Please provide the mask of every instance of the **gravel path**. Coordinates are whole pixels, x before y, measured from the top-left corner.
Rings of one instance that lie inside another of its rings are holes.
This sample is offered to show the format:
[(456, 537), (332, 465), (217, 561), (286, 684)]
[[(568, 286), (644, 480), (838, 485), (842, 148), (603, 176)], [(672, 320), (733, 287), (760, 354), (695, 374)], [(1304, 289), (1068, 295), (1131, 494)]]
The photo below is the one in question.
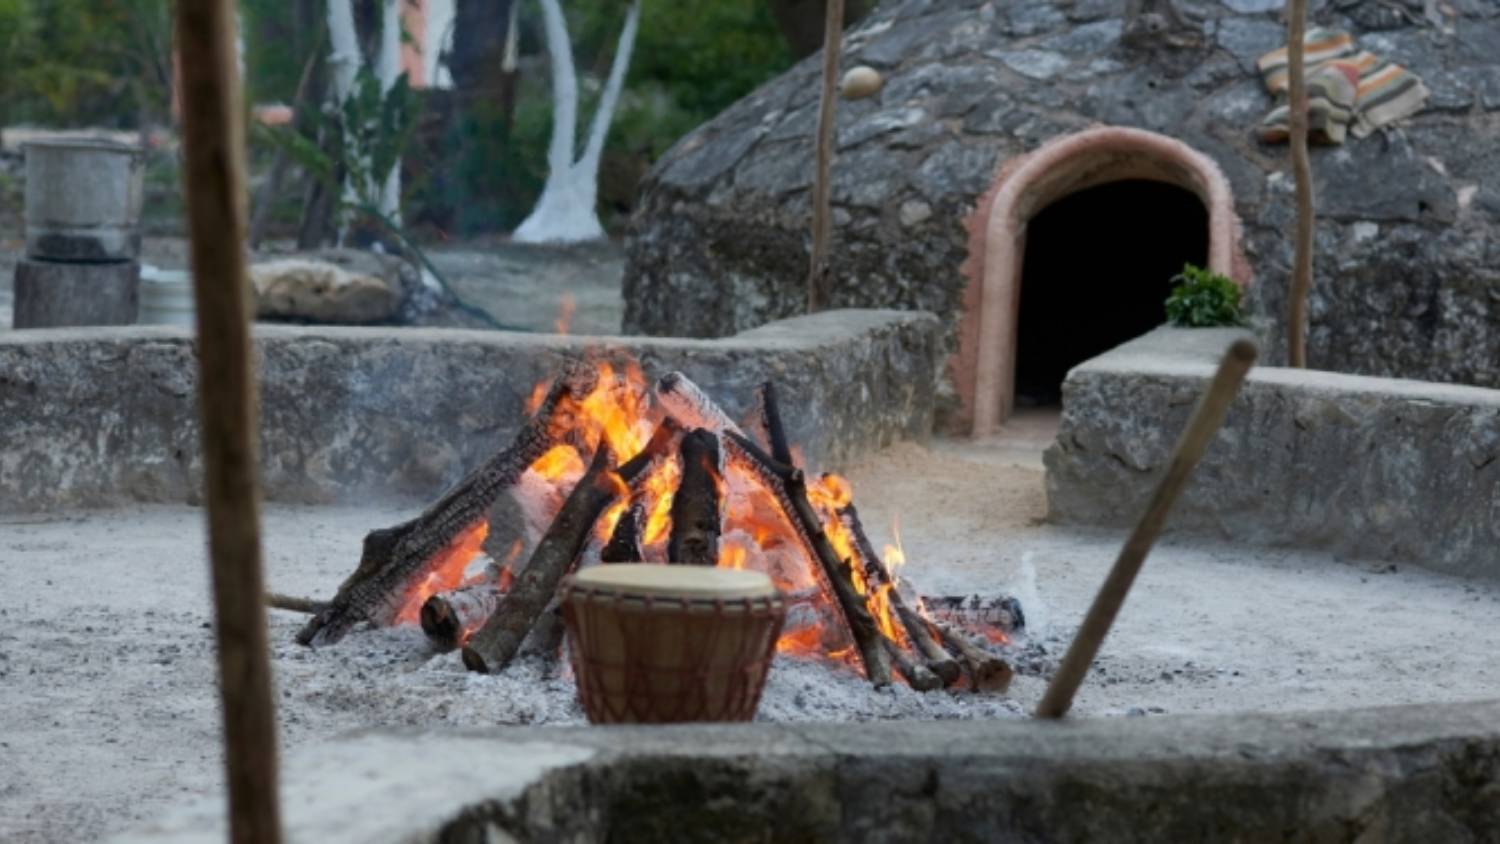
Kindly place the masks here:
[[(137, 823), (189, 794), (207, 794), (220, 788), (218, 727), (200, 511), (185, 506), (0, 519), (0, 792), (0, 842), (86, 840)], [(1078, 705), (1079, 714), (1101, 716), (1236, 710), (1288, 710), (1500, 697), (1500, 672), (1490, 656), (1500, 649), (1500, 584), (1457, 581), (1403, 565), (1378, 567), (1311, 554), (1243, 549), (1197, 542), (1167, 542), (1152, 556)], [(912, 717), (1018, 717), (1040, 697), (1044, 679), (1118, 548), (1119, 534), (1065, 531), (1039, 524), (1044, 510), (1040, 472), (1013, 465), (1001, 452), (946, 443), (933, 450), (902, 445), (850, 471), (865, 520), (881, 545), (898, 513), (910, 565), (905, 573), (924, 593), (1016, 591), (1035, 631), (1010, 699), (871, 691), (853, 676), (815, 664), (777, 663), (760, 715), (776, 720)], [(524, 665), (497, 679), (466, 674), (453, 655), (431, 658), (415, 630), (360, 631), (336, 647), (310, 652), (291, 643), (301, 617), (273, 611), (271, 621), (283, 746), (300, 746), (349, 729), (385, 725), (577, 722), (570, 681)], [(269, 584), (281, 592), (325, 596), (351, 570), (363, 532), (410, 515), (410, 506), (318, 509), (269, 507), (266, 514)]]

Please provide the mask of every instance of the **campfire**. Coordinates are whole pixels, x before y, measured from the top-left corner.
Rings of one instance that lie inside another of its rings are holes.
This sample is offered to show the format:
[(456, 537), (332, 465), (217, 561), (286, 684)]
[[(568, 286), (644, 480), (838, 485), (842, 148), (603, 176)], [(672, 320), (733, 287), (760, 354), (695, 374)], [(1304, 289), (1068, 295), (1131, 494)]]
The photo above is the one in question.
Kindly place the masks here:
[[(501, 672), (520, 654), (556, 657), (564, 634), (556, 599), (564, 576), (577, 567), (632, 562), (756, 569), (769, 575), (789, 608), (777, 652), (854, 665), (877, 688), (899, 677), (917, 691), (957, 686), (1004, 692), (1014, 672), (991, 646), (1005, 644), (1025, 623), (1014, 599), (919, 598), (898, 577), (905, 556), (896, 542), (879, 555), (867, 537), (848, 480), (834, 474), (809, 475), (784, 433), (774, 384), (758, 388), (751, 420), (739, 425), (681, 373), (672, 372), (651, 385), (638, 366), (577, 363), (552, 382), (539, 384), (527, 404), (528, 420), (509, 446), (493, 455), (416, 518), (366, 535), (359, 565), (328, 604), (322, 605), (296, 637), (303, 645), (332, 645), (362, 621), (378, 625), (418, 623), (438, 650), (461, 648), (465, 666), (485, 674)], [(493, 503), (506, 492), (518, 499), (535, 543), (516, 542), (502, 561), (482, 556)]]

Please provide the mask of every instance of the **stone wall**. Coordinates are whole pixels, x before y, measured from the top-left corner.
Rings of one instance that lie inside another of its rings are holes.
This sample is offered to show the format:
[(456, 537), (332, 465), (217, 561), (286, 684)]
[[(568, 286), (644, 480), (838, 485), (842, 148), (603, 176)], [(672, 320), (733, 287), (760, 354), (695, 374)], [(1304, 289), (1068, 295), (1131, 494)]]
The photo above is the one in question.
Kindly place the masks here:
[[(1493, 841), (1500, 818), (1495, 782), (1500, 773), (1500, 701), (1285, 714), (1110, 718), (1056, 722), (1025, 720), (800, 725), (731, 724), (630, 727), (367, 732), (301, 751), (286, 766), (284, 822), (289, 840), (494, 842), (987, 841)], [(162, 844), (226, 839), (224, 801), (198, 798), (115, 840), (116, 844)]]
[[(1260, 366), (1252, 371), (1221, 430), (1169, 518), (1169, 528), (1262, 545), (1320, 548), (1351, 557), (1398, 562), (1466, 576), (1500, 576), (1500, 390)], [(1125, 527), (1138, 518), (1217, 359), (1238, 331), (1163, 328), (1075, 368), (1064, 383), (1064, 413), (1057, 441), (1045, 454), (1050, 519), (1057, 522)]]
[[(871, 99), (839, 102), (834, 185), (834, 302), (840, 306), (926, 309), (939, 315), (953, 334), (962, 304), (966, 217), (1002, 162), (1055, 137), (1102, 123), (1142, 128), (1177, 137), (1216, 161), (1231, 182), (1254, 280), (1250, 304), (1270, 358), (1280, 361), (1293, 210), (1285, 147), (1260, 145), (1253, 130), (1272, 104), (1253, 68), (1256, 57), (1282, 44), (1281, 0), (1212, 0), (1180, 5), (1191, 15), (1185, 27), (1150, 32), (1161, 19), (1124, 20), (1125, 0), (890, 0), (846, 35), (846, 65), (867, 64), (884, 73), (885, 88)], [(1433, 92), (1425, 111), (1397, 129), (1312, 153), (1319, 208), (1317, 277), (1311, 303), (1310, 358), (1321, 369), (1500, 387), (1500, 132), (1500, 5), (1487, 0), (1456, 0), (1438, 5), (1441, 21), (1427, 21), (1417, 0), (1314, 0), (1313, 22), (1353, 30), (1361, 46), (1412, 68)], [(795, 311), (805, 299), (809, 191), (820, 59), (814, 55), (685, 137), (654, 166), (632, 225), (625, 283), (627, 332), (687, 336), (724, 336)]]
[[(741, 419), (759, 382), (774, 378), (782, 392), (788, 433), (813, 463), (835, 464), (900, 439), (925, 437), (931, 430), (934, 385), (941, 355), (941, 330), (932, 315), (906, 312), (836, 311), (771, 324), (724, 340), (651, 340), (418, 329), (257, 327), (255, 341), (260, 380), (262, 478), (268, 500), (315, 503), (433, 496), (512, 438), (523, 418), (522, 408), (534, 385), (554, 375), (568, 358), (637, 359), (649, 378), (680, 369)], [(196, 414), (196, 359), (192, 335), (176, 328), (136, 328), (10, 332), (0, 339), (0, 513), (69, 507), (197, 500), (201, 474)]]

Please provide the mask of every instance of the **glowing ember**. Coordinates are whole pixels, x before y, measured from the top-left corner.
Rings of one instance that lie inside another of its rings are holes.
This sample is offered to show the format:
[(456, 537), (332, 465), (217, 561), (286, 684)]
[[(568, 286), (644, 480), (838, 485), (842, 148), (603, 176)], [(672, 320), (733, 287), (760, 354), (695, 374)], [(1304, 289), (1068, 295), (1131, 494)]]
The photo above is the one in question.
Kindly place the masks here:
[(396, 618), (396, 624), (414, 624), (418, 622), (421, 608), (431, 595), (458, 588), (464, 582), (464, 573), (469, 563), (478, 553), (482, 544), (488, 535), (488, 522), (480, 521), (459, 534), (448, 546), (438, 553), (430, 572), (423, 582), (408, 594)]

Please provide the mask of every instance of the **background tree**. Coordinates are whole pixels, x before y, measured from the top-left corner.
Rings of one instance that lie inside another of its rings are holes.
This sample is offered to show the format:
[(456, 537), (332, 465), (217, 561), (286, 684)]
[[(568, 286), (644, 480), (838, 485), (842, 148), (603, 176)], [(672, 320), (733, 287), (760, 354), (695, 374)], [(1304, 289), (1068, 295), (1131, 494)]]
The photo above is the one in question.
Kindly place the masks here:
[[(821, 48), (824, 38), (824, 24), (828, 0), (766, 0), (769, 8), (793, 56), (800, 59), (809, 55)], [(872, 4), (869, 0), (845, 0), (842, 15), (844, 29), (861, 19), (870, 11)]]
[(552, 79), (553, 101), (552, 135), (548, 153), (548, 176), (537, 206), (512, 235), (519, 242), (580, 242), (605, 236), (596, 211), (598, 175), (606, 138), (623, 87), (634, 44), (640, 16), (640, 1), (636, 0), (629, 5), (608, 76), (592, 119), (582, 156), (575, 160), (579, 89), (570, 38), (559, 0), (541, 0)]

